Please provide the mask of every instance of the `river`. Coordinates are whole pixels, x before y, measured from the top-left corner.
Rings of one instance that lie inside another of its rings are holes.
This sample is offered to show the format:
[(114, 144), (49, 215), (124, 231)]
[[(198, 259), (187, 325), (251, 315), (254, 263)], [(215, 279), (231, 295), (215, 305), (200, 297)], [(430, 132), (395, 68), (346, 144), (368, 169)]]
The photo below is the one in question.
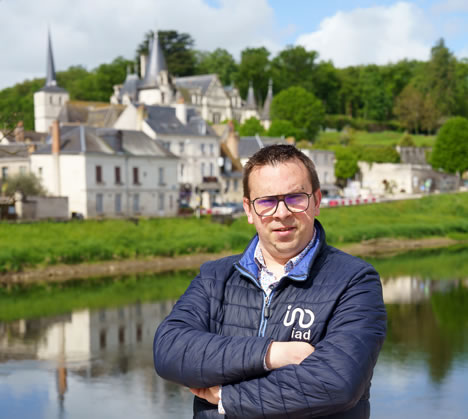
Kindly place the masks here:
[[(169, 312), (175, 301), (171, 299), (161, 301), (133, 302), (111, 307), (94, 309), (84, 308), (59, 315), (0, 323), (0, 418), (130, 418), (166, 418), (171, 419), (191, 417), (192, 394), (186, 389), (161, 379), (154, 373), (152, 357), (152, 342), (156, 327)], [(466, 269), (468, 248), (456, 251), (406, 255), (390, 259), (372, 261), (381, 272), (385, 300), (388, 312), (388, 335), (375, 369), (371, 392), (371, 417), (380, 419), (430, 417), (457, 419), (467, 417), (468, 405), (466, 390), (468, 383), (468, 273)], [(437, 267), (425, 268), (435, 260)]]

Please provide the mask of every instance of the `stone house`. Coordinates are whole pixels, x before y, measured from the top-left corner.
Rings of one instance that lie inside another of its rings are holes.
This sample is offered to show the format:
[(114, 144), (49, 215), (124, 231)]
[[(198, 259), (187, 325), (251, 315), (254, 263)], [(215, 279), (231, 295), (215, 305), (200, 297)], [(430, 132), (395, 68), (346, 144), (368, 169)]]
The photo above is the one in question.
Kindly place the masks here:
[(61, 129), (56, 121), (46, 145), (31, 155), (31, 170), (42, 179), (42, 183), (50, 195), (68, 197), (70, 214), (80, 214), (87, 218), (104, 216), (109, 217), (148, 216), (174, 216), (177, 212), (178, 186), (176, 181), (178, 158), (140, 131), (106, 129), (83, 126), (65, 126)]

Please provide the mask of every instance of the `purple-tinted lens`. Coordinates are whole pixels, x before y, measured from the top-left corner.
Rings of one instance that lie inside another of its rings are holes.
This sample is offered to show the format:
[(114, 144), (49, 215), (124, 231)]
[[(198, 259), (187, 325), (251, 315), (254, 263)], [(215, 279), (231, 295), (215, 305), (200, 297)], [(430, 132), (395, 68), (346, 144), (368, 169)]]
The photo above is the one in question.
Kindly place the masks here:
[(303, 193), (299, 193), (297, 194), (289, 194), (285, 196), (284, 200), (286, 204), (290, 211), (297, 212), (303, 211), (307, 209), (308, 205), (308, 198), (307, 194)]
[(254, 204), (255, 208), (255, 209), (259, 215), (266, 215), (275, 210), (278, 201), (277, 198), (272, 197), (270, 198), (262, 198), (255, 200)]

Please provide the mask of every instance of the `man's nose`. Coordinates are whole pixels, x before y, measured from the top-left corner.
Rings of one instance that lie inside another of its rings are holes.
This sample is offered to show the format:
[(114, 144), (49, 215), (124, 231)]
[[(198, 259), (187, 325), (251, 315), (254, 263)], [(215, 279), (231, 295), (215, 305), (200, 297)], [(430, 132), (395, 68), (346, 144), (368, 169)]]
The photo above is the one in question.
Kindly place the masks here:
[(274, 215), (278, 218), (285, 218), (292, 214), (291, 213), (287, 207), (284, 201), (279, 201), (277, 209)]

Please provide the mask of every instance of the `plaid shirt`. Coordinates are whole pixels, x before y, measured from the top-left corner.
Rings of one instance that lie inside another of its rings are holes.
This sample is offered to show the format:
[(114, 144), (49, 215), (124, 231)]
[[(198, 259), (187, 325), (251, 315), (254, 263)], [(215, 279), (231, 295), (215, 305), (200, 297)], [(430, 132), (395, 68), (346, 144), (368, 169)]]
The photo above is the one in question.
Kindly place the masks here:
[(255, 251), (254, 255), (254, 259), (259, 269), (258, 274), (258, 280), (262, 288), (268, 297), (271, 291), (283, 277), (287, 275), (304, 257), (313, 246), (316, 238), (316, 232), (314, 228), (314, 233), (312, 239), (302, 251), (297, 255), (289, 260), (284, 266), (284, 274), (278, 279), (266, 266), (260, 246), (260, 242), (258, 242)]

